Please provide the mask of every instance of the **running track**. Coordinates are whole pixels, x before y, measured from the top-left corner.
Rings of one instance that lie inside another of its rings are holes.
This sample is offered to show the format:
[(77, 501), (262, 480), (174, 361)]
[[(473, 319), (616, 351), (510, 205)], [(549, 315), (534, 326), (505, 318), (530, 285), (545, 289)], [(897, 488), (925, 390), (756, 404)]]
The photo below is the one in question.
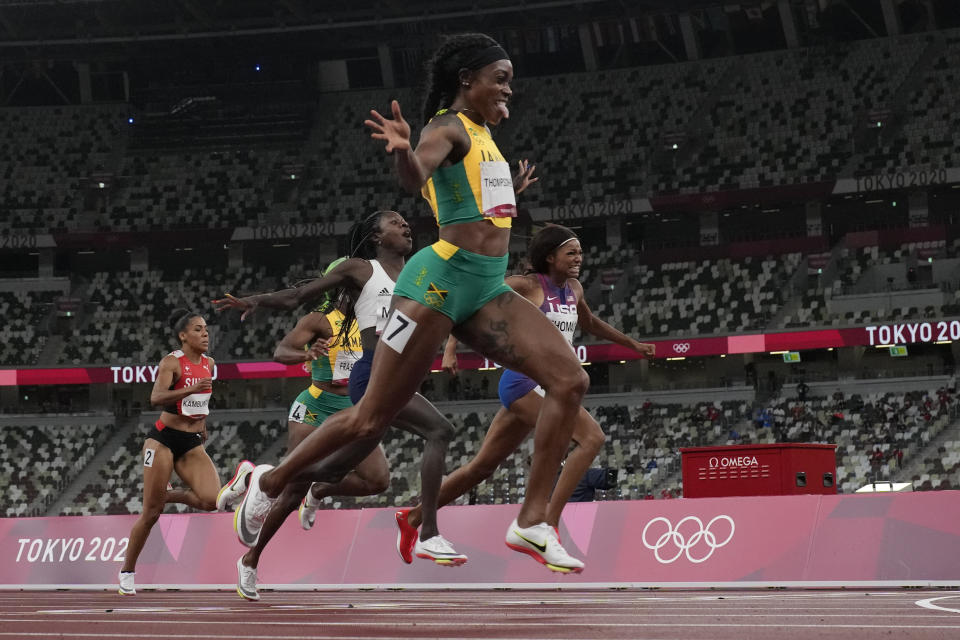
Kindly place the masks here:
[(588, 639), (764, 639), (789, 640), (871, 638), (884, 637), (904, 639), (960, 639), (960, 592), (907, 590), (879, 591), (754, 590), (750, 591), (491, 591), (397, 591), (263, 592), (259, 603), (245, 602), (232, 592), (142, 591), (133, 598), (106, 592), (0, 592), (0, 638), (99, 638), (284, 640), (306, 638), (326, 639), (477, 638), (531, 640)]

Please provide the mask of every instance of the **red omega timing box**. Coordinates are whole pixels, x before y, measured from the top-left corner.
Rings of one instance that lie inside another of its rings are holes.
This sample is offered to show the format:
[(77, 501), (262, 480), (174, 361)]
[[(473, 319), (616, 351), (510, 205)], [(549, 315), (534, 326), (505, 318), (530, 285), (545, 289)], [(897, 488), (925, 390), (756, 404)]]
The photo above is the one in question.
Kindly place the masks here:
[(689, 448), (681, 448), (683, 496), (687, 498), (710, 497), (815, 494), (836, 494), (836, 445), (832, 444), (763, 444)]

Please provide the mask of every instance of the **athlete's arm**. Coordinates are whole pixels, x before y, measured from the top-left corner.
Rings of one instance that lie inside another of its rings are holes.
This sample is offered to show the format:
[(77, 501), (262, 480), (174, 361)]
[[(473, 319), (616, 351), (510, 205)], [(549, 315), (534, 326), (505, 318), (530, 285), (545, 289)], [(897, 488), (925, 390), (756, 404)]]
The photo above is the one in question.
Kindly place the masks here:
[(151, 405), (160, 406), (171, 404), (194, 393), (212, 390), (212, 378), (203, 378), (193, 385), (180, 389), (172, 390), (168, 388), (174, 384), (175, 377), (179, 374), (179, 364), (177, 358), (172, 355), (168, 355), (161, 360), (150, 398)]
[[(208, 434), (206, 416), (203, 416), (197, 419), (200, 421), (200, 430), (201, 442), (205, 444), (208, 439)], [(211, 373), (215, 371), (215, 360), (211, 357), (207, 356), (209, 369), (210, 369)], [(212, 388), (212, 380), (211, 382), (211, 390)]]
[(365, 125), (372, 130), (371, 137), (386, 142), (386, 152), (395, 155), (395, 164), (401, 186), (409, 193), (417, 194), (436, 169), (446, 160), (457, 161), (466, 153), (470, 145), (469, 137), (456, 115), (452, 113), (443, 114), (432, 119), (421, 132), (419, 141), (414, 151), (411, 144), (411, 130), (409, 125), (403, 118), (398, 101), (391, 102), (392, 119), (388, 119), (375, 110), (371, 110), (371, 118), (364, 121)]
[[(325, 353), (327, 339), (332, 336), (332, 329), (328, 320), (324, 314), (317, 312), (313, 312), (301, 318), (276, 346), (273, 357), (275, 361), (285, 364), (295, 364), (313, 361)], [(303, 348), (313, 342), (309, 349)]]
[(446, 342), (442, 358), (442, 369), (450, 374), (455, 377), (458, 373), (458, 366), (457, 353), (456, 349), (458, 342), (455, 337), (451, 334)]
[(571, 278), (568, 282), (578, 298), (577, 304), (578, 324), (583, 332), (588, 333), (596, 337), (610, 341), (638, 352), (647, 357), (653, 357), (655, 353), (655, 345), (642, 343), (629, 337), (594, 315), (585, 300), (581, 283), (577, 280)]
[(543, 297), (542, 290), (535, 276), (531, 275), (514, 275), (506, 277), (504, 282), (517, 293), (525, 298), (532, 303), (538, 306), (543, 303)]
[(327, 291), (343, 286), (361, 288), (372, 273), (372, 268), (366, 260), (352, 257), (338, 265), (323, 277), (317, 278), (300, 287), (290, 288), (274, 292), (259, 294), (238, 298), (228, 293), (224, 298), (212, 301), (217, 311), (236, 309), (243, 311), (242, 320), (259, 307), (283, 310), (293, 310), (303, 305), (319, 302)]

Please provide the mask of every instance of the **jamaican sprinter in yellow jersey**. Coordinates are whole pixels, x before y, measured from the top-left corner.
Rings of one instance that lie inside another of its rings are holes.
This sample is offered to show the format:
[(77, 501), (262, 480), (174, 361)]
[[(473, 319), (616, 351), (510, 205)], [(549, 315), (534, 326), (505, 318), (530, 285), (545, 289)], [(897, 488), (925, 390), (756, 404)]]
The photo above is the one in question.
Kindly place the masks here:
[[(509, 228), (517, 212), (513, 183), (509, 165), (501, 154), (485, 124), (478, 124), (461, 113), (455, 113), (470, 138), (471, 143), (469, 151), (461, 161), (446, 167), (437, 168), (422, 189), (422, 195), (430, 204), (439, 226), (487, 219), (498, 227)], [(438, 116), (448, 112), (443, 109)]]
[[(298, 395), (291, 406), (288, 420), (318, 427), (329, 415), (352, 405), (348, 395), (341, 395), (322, 389), (328, 384), (346, 388), (353, 365), (362, 353), (362, 348), (360, 334), (354, 321), (347, 335), (347, 345), (340, 341), (329, 347), (328, 353), (312, 361), (310, 367), (313, 384)], [(338, 309), (325, 314), (335, 337), (339, 336), (345, 315)]]
[[(516, 214), (515, 194), (509, 167), (492, 138), (486, 125), (476, 123), (461, 113), (443, 110), (437, 116), (457, 118), (470, 138), (470, 149), (460, 161), (449, 166), (436, 168), (421, 191), (433, 210), (439, 226), (487, 220), (498, 227), (509, 229)], [(455, 325), (463, 322), (490, 300), (510, 290), (503, 282), (509, 255), (492, 257), (473, 253), (441, 239), (432, 245), (420, 251), (409, 261), (397, 282), (394, 293), (411, 299), (437, 310), (451, 318)]]

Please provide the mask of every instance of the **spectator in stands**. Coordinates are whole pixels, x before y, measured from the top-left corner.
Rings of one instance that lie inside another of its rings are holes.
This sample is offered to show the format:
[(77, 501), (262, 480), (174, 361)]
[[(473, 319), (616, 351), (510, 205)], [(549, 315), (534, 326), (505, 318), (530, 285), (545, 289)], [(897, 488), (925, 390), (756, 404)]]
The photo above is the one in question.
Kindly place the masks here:
[[(571, 344), (578, 322), (584, 332), (631, 349), (647, 357), (654, 356), (654, 346), (636, 341), (595, 316), (586, 301), (578, 278), (582, 264), (582, 248), (576, 235), (566, 227), (551, 225), (538, 232), (531, 241), (528, 254), (532, 269), (525, 275), (508, 277), (506, 281), (511, 288), (535, 305), (549, 318)], [(535, 427), (544, 402), (542, 390), (532, 378), (506, 368), (501, 375), (499, 393), (502, 406), (494, 418), (479, 452), (471, 461), (448, 476), (441, 487), (440, 503), (447, 504), (484, 480), (516, 449)], [(602, 447), (606, 436), (590, 414), (580, 407), (576, 415), (573, 437), (578, 446), (567, 457), (549, 502), (546, 523), (556, 530), (564, 506)], [(446, 345), (442, 367), (453, 375), (457, 375), (456, 337), (451, 336)], [(419, 509), (414, 508), (407, 518), (414, 523), (419, 519)]]
[(902, 464), (904, 453), (901, 447), (898, 446), (893, 452), (892, 456), (896, 462), (897, 469), (902, 469)]
[[(148, 433), (142, 450), (143, 470), (143, 512), (131, 529), (125, 560), (119, 574), (119, 594), (135, 595), (135, 566), (143, 547), (165, 504), (180, 503), (205, 511), (215, 510), (220, 483), (218, 472), (203, 446), (207, 436), (206, 425), (212, 388), (213, 359), (205, 355), (209, 345), (209, 335), (203, 315), (176, 308), (169, 318), (169, 322), (180, 343), (180, 348), (164, 357), (160, 362), (151, 396), (151, 405), (162, 407), (160, 417)], [(185, 490), (167, 490), (173, 470), (189, 488)], [(232, 484), (251, 470), (253, 465), (245, 461), (240, 466)]]
[[(234, 308), (244, 310), (242, 318), (258, 307), (287, 309), (319, 301), (328, 291), (337, 290), (335, 297), (346, 296), (346, 315), (339, 335), (345, 338), (345, 328), (356, 317), (364, 355), (353, 365), (349, 378), (351, 400), (356, 404), (367, 391), (371, 365), (380, 343), (393, 293), (394, 280), (403, 268), (406, 255), (412, 250), (412, 236), (408, 224), (397, 212), (379, 211), (364, 218), (351, 230), (350, 257), (325, 275), (298, 288), (241, 298), (229, 297), (214, 301), (219, 309)], [(421, 471), (423, 499), (426, 505), (426, 516), (419, 539), (415, 529), (406, 528), (403, 542), (398, 541), (398, 550), (405, 562), (411, 562), (413, 554), (442, 564), (457, 565), (467, 561), (439, 533), (436, 522), (436, 498), (444, 468), (444, 458), (454, 427), (422, 396), (415, 394), (391, 417), (392, 424), (426, 439)], [(255, 547), (263, 520), (258, 521), (254, 531), (251, 522), (255, 518), (266, 518), (272, 509), (286, 514), (284, 501), (262, 500), (258, 509), (249, 506), (250, 491), (239, 508), (235, 524), (242, 543)], [(293, 476), (298, 482), (309, 479), (327, 483), (339, 483), (351, 470), (343, 471), (343, 457), (331, 457), (331, 467), (322, 463), (311, 469), (309, 478)], [(293, 458), (311, 456), (315, 446), (322, 446), (331, 429), (325, 420), (324, 429), (311, 431), (288, 455), (281, 467)], [(242, 596), (256, 599), (256, 573), (238, 562), (239, 581), (247, 586), (240, 590)], [(301, 507), (301, 523), (310, 518), (309, 510), (315, 510), (324, 495), (323, 485), (314, 485)], [(257, 486), (258, 479), (270, 469), (271, 465), (260, 465), (251, 477), (250, 486)], [(292, 482), (281, 487), (285, 492)], [(368, 449), (367, 456), (377, 453)]]
[(882, 451), (879, 447), (876, 447), (870, 457), (872, 479), (875, 483), (880, 480), (881, 467), (884, 461), (884, 455)]
[[(427, 121), (415, 150), (411, 143), (411, 131), (396, 100), (391, 103), (392, 120), (373, 110), (365, 123), (393, 156), (401, 183), (409, 192), (423, 191), (440, 224), (440, 241), (414, 255), (398, 277), (392, 309), (383, 332), (385, 347), (377, 350), (368, 391), (356, 405), (329, 418), (323, 429), (310, 435), (277, 467), (255, 475), (245, 499), (253, 516), (263, 512), (288, 484), (313, 464), (333, 454), (330, 463), (344, 474), (376, 447), (394, 416), (413, 395), (443, 339), (453, 332), (496, 362), (521, 369), (548, 389), (538, 425), (532, 468), (520, 513), (508, 529), (507, 539), (549, 566), (565, 572), (581, 570), (584, 563), (568, 555), (545, 519), (554, 477), (570, 441), (574, 419), (589, 380), (569, 345), (542, 314), (518, 297), (504, 282), (512, 218), (516, 215), (515, 194), (530, 184), (533, 167), (521, 162), (521, 174), (511, 182), (509, 167), (494, 143), (488, 125), (498, 125), (507, 115), (513, 69), (506, 52), (493, 39), (479, 33), (448, 37), (429, 61), (428, 91), (424, 108)], [(260, 526), (253, 517), (244, 526), (255, 532)]]
[(569, 499), (568, 502), (591, 502), (595, 500), (597, 490), (608, 491), (616, 487), (617, 469), (611, 469), (595, 467), (587, 470), (579, 481)]
[(809, 386), (802, 380), (797, 384), (796, 389), (797, 397), (800, 402), (806, 402), (807, 395), (809, 391)]
[(448, 399), (453, 400), (460, 399), (460, 381), (458, 377), (451, 377), (447, 383), (447, 393)]

